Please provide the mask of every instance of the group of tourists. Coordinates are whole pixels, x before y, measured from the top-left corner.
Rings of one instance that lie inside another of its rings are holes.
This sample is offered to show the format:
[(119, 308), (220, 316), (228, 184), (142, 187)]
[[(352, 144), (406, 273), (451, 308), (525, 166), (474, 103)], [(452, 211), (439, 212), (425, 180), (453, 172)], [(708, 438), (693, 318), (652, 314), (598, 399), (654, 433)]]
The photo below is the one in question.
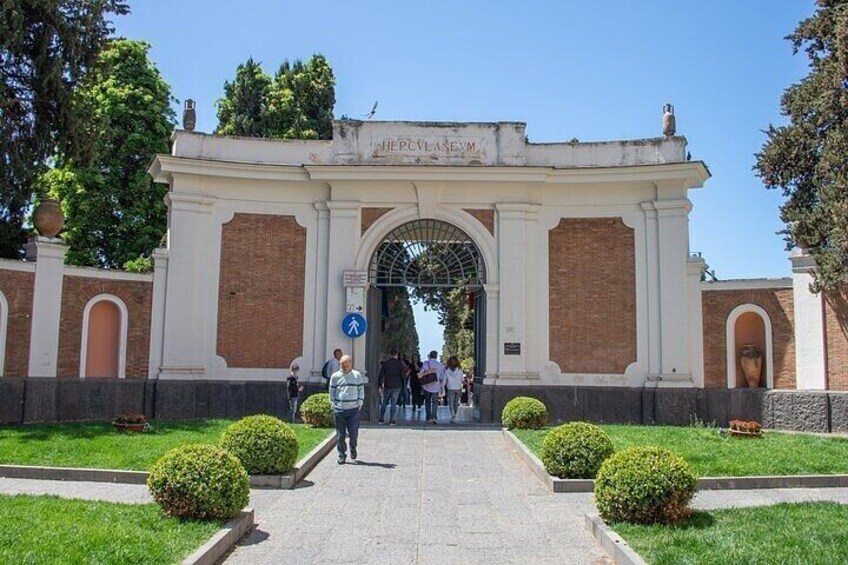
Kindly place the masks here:
[[(413, 354), (410, 359), (394, 350), (390, 350), (388, 358), (381, 365), (377, 381), (378, 391), (380, 395), (379, 424), (385, 423), (386, 410), (389, 410), (389, 425), (395, 425), (398, 407), (405, 407), (410, 402), (416, 414), (423, 405), (427, 422), (437, 424), (437, 411), (440, 400), (444, 399), (450, 410), (451, 423), (455, 422), (460, 403), (470, 403), (473, 379), (465, 375), (456, 356), (450, 356), (446, 366), (439, 362), (437, 351), (431, 351), (425, 361), (421, 363), (419, 354)], [(321, 369), (333, 411), (339, 464), (345, 464), (348, 454), (348, 436), (350, 458), (356, 461), (360, 412), (365, 400), (365, 379), (358, 371), (354, 370), (352, 357), (337, 349)], [(299, 384), (299, 366), (293, 363), (287, 381), (287, 388), (291, 418), (294, 423), (300, 394), (305, 388)]]
[(457, 356), (450, 356), (446, 367), (440, 362), (436, 351), (431, 351), (425, 361), (421, 362), (418, 354), (413, 354), (409, 360), (395, 350), (390, 350), (388, 358), (382, 363), (378, 376), (378, 389), (381, 399), (378, 423), (383, 424), (388, 409), (389, 425), (395, 425), (398, 409), (406, 407), (407, 399), (411, 398), (413, 413), (424, 407), (426, 421), (437, 425), (437, 410), (441, 398), (450, 407), (451, 423), (455, 422), (460, 403), (469, 403), (472, 381), (462, 370)]

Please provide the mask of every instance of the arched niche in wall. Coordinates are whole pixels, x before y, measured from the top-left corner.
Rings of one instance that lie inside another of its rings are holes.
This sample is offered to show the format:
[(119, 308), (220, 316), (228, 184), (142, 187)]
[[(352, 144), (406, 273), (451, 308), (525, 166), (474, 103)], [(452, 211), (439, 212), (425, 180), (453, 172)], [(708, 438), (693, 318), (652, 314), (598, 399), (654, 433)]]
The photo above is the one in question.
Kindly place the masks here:
[(5, 376), (5, 359), (6, 343), (8, 319), (9, 308), (7, 299), (1, 291), (0, 294), (0, 377)]
[(727, 319), (726, 326), (727, 384), (728, 388), (743, 388), (748, 387), (741, 364), (741, 350), (748, 345), (754, 345), (762, 355), (761, 387), (773, 388), (773, 351), (772, 328), (770, 317), (764, 309), (754, 304), (742, 304), (732, 310)]
[(112, 295), (103, 294), (94, 297), (87, 304), (84, 311), (80, 356), (80, 378), (114, 377), (125, 378), (128, 316), (126, 306), (121, 299)]

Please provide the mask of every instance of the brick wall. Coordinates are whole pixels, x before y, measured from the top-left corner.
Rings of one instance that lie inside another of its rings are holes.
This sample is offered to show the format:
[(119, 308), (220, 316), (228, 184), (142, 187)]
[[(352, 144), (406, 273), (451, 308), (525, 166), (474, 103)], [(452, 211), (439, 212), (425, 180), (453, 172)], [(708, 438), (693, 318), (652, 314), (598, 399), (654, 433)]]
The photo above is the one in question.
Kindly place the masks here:
[(549, 232), (549, 282), (550, 358), (566, 373), (594, 373), (623, 374), (627, 366), (636, 360), (636, 299), (634, 231), (623, 224), (620, 218), (563, 218), (557, 227)]
[(363, 234), (381, 217), (385, 214), (392, 211), (393, 208), (363, 207), (361, 210), (361, 234)]
[(0, 269), (0, 290), (6, 298), (9, 308), (6, 337), (4, 375), (12, 377), (26, 377), (28, 372), (29, 344), (30, 340), (34, 279), (34, 273)]
[(827, 356), (827, 386), (828, 390), (844, 391), (848, 390), (848, 298), (845, 294), (839, 295), (832, 294), (826, 297), (824, 306), (825, 322), (825, 341)]
[(218, 308), (217, 354), (225, 359), (229, 367), (250, 368), (286, 368), (303, 350), (306, 237), (306, 229), (298, 225), (294, 217), (256, 214), (236, 214), (233, 219), (222, 227), (221, 262)]
[(464, 209), (464, 211), (473, 216), (486, 227), (490, 234), (494, 235), (494, 210), (476, 209)]
[[(781, 289), (709, 290), (702, 292), (705, 387), (727, 387), (727, 362), (726, 325), (728, 316), (735, 307), (745, 304), (753, 304), (761, 307), (768, 313), (772, 327), (772, 333), (774, 389), (792, 389), (796, 388), (795, 371), (794, 315), (793, 289)], [(763, 372), (763, 383), (765, 383), (765, 366)]]
[(58, 359), (58, 377), (78, 378), (80, 374), (80, 353), (84, 310), (90, 300), (100, 294), (110, 294), (119, 298), (125, 303), (128, 313), (126, 370), (125, 377), (130, 378), (146, 378), (148, 374), (150, 331), (150, 319), (152, 304), (152, 282), (102, 279), (64, 275), (63, 284)]

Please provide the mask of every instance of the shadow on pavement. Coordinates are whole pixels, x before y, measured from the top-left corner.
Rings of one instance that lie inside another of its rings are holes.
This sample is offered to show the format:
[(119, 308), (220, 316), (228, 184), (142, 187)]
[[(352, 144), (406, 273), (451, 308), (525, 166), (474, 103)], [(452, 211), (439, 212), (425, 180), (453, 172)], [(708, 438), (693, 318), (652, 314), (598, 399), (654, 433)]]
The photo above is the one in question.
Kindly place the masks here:
[(396, 468), (396, 464), (390, 463), (384, 463), (370, 462), (364, 461), (360, 459), (350, 463), (349, 464), (357, 466), (378, 467), (389, 469), (393, 469)]

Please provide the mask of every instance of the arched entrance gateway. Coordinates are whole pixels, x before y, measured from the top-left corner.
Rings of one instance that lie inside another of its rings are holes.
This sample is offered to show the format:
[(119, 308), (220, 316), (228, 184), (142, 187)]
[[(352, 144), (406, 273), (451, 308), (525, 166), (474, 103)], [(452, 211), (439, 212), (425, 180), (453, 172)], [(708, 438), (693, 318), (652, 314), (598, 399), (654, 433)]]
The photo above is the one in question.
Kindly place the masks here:
[[(371, 322), (366, 340), (366, 366), (370, 375), (378, 375), (380, 361), (385, 358), (387, 347), (384, 335), (394, 313), (391, 308), (401, 300), (417, 299), (438, 311), (448, 331), (463, 331), (472, 340), (472, 344), (463, 343), (464, 350), (471, 357), (464, 359), (464, 368), (470, 372), (477, 384), (481, 383), (485, 375), (485, 302), (486, 266), (479, 249), (471, 237), (460, 228), (446, 221), (435, 219), (416, 219), (397, 226), (384, 237), (372, 255), (369, 266), (368, 317)], [(369, 417), (375, 421), (379, 402), (376, 378), (371, 378), (369, 394)], [(451, 316), (448, 311), (462, 310), (460, 314)], [(479, 420), (479, 410), (474, 417)], [(427, 351), (421, 350), (422, 357)]]

